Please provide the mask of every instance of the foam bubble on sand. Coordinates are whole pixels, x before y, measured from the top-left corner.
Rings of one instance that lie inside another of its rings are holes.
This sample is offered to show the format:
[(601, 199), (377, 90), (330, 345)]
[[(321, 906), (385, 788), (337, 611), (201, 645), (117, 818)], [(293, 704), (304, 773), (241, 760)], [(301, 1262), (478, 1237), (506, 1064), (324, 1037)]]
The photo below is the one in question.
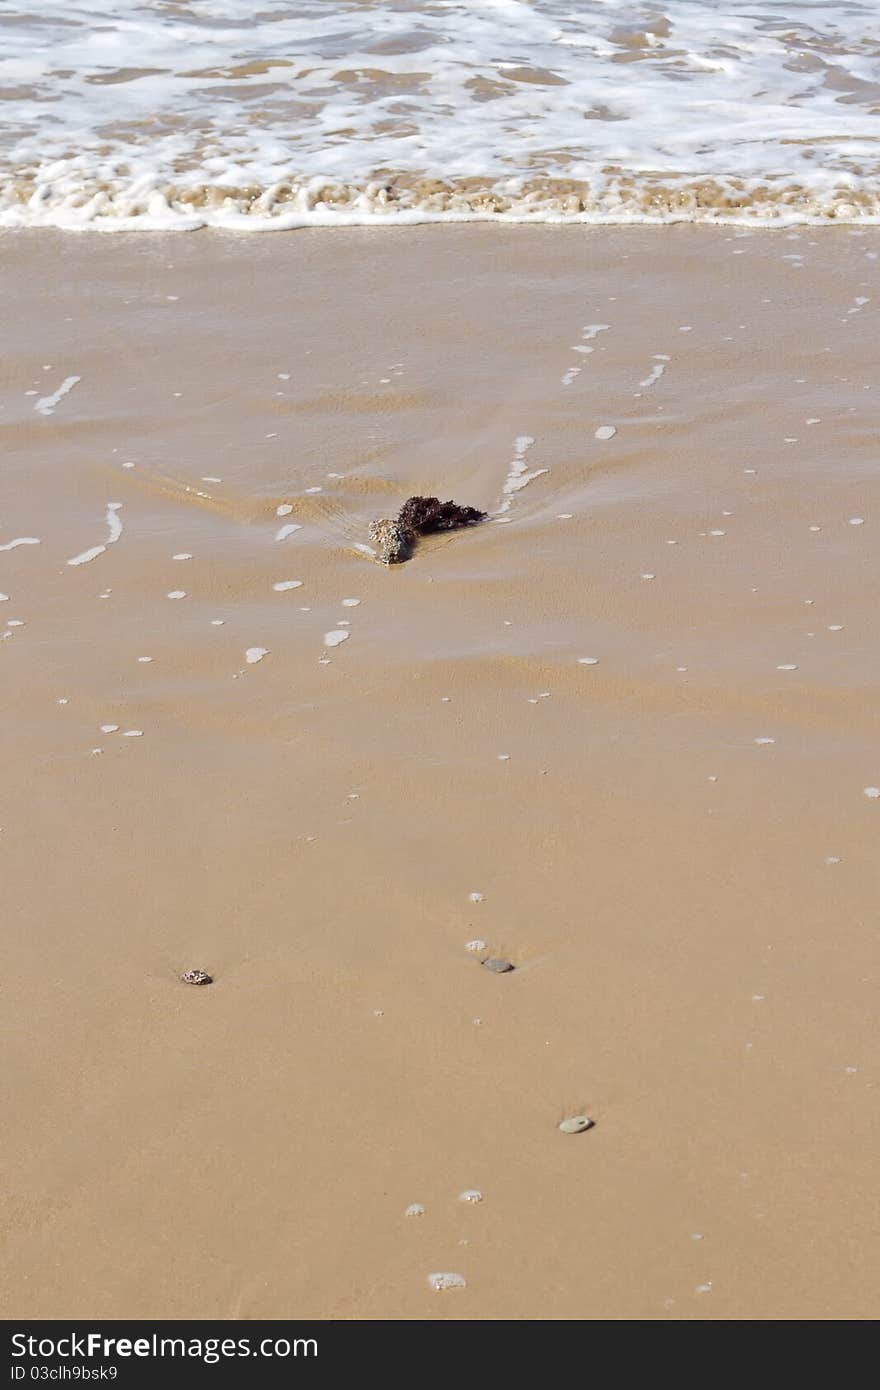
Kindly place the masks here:
[(290, 504), (281, 504), (276, 507), (276, 516), (280, 518), (289, 515), (293, 512), (293, 506)]
[(471, 1204), (476, 1204), (482, 1202), (483, 1198), (483, 1194), (477, 1189), (469, 1189), (460, 1193), (458, 1200), (464, 1203)]
[(409, 1205), (404, 1211), (404, 1217), (411, 1218), (422, 1216), (425, 1212), (425, 1208), (423, 1204), (417, 1202)]
[(221, 619), (211, 619), (211, 625), (217, 627), (223, 626), (225, 624), (225, 620)]
[(341, 600), (342, 606), (349, 607), (355, 607), (360, 605), (362, 599), (356, 598), (345, 598)]
[(603, 441), (609, 440), (615, 436), (617, 432), (616, 427), (609, 425), (603, 425), (596, 429), (594, 437), (598, 440)]
[(142, 655), (137, 658), (137, 662), (144, 664), (151, 663), (153, 660), (152, 656), (146, 655)]
[(478, 953), (484, 951), (487, 947), (487, 943), (480, 939), (474, 939), (465, 943), (465, 950), (471, 953)]
[(247, 664), (256, 664), (269, 654), (269, 649), (262, 647), (251, 647), (246, 650), (245, 656)]
[(598, 664), (598, 658), (589, 656), (578, 658), (578, 663), (587, 666), (593, 666)]
[(864, 518), (858, 517), (854, 517), (849, 519), (849, 524), (853, 526), (859, 526), (864, 524)]
[(83, 552), (67, 561), (68, 566), (77, 566), (88, 563), (102, 554), (106, 552), (106, 546), (102, 543)]
[(777, 665), (776, 669), (779, 671), (796, 671), (799, 667), (795, 664), (783, 664), (781, 665)]
[(775, 744), (775, 739), (770, 737), (757, 737), (752, 741), (757, 745), (770, 745)]
[(217, 484), (222, 483), (222, 478), (217, 476), (209, 475), (205, 475), (201, 477), (201, 481), (205, 481), (210, 483)]
[(125, 730), (123, 736), (127, 738), (138, 738), (143, 736), (144, 731), (139, 729)]
[(575, 366), (568, 369), (561, 379), (561, 385), (566, 386), (571, 385), (581, 372), (582, 368)]
[(584, 326), (582, 337), (585, 342), (589, 342), (597, 337), (599, 333), (609, 331), (610, 325), (606, 324), (589, 324)]
[(108, 536), (106, 542), (92, 547), (65, 562), (68, 566), (76, 567), (89, 562), (106, 552), (108, 546), (116, 543), (122, 535), (123, 529), (122, 520), (118, 514), (122, 507), (121, 503), (111, 502), (106, 505), (105, 519), (108, 529)]
[(279, 581), (273, 584), (273, 590), (277, 592), (284, 592), (302, 587), (303, 581), (295, 580), (286, 580), (284, 581)]
[(123, 527), (122, 521), (118, 514), (122, 508), (122, 504), (117, 502), (109, 502), (107, 506), (105, 517), (109, 532), (107, 544), (113, 544), (117, 542), (122, 535)]
[(191, 553), (183, 552), (173, 554), (172, 559), (176, 561), (187, 561), (192, 559), (193, 555)]
[(5, 602), (9, 601), (9, 595), (4, 593), (0, 593), (0, 602)]
[(525, 456), (536, 440), (530, 436), (519, 436), (514, 441), (514, 458), (510, 464), (502, 490), (502, 499), (495, 515), (499, 515), (510, 509), (513, 495), (525, 487), (534, 479), (550, 471), (545, 468), (527, 471)]
[(484, 900), (484, 893), (475, 891), (469, 894), (469, 900), (473, 903), (478, 903)]
[(300, 529), (302, 529), (301, 525), (294, 523), (288, 523), (277, 530), (275, 538), (276, 541), (282, 541)]
[(325, 633), (323, 641), (325, 646), (332, 648), (347, 640), (350, 635), (349, 631), (342, 629), (337, 629), (332, 631)]
[(460, 1274), (452, 1272), (436, 1272), (428, 1275), (427, 1280), (432, 1289), (436, 1291), (443, 1291), (451, 1289), (467, 1287), (465, 1278)]
[(47, 416), (51, 415), (61, 400), (65, 396), (81, 381), (81, 377), (73, 375), (66, 378), (53, 394), (39, 399), (34, 406), (34, 410), (42, 415)]
[(100, 726), (100, 730), (102, 733), (109, 734), (117, 732), (119, 729), (119, 724), (105, 724)]
[(185, 598), (187, 595), (186, 591), (178, 590), (173, 590), (168, 592), (167, 597), (172, 600), (179, 600)]
[(651, 370), (650, 374), (644, 379), (639, 382), (640, 389), (649, 389), (655, 385), (658, 380), (662, 377), (665, 371), (665, 362), (658, 362)]
[(835, 632), (843, 630), (843, 625), (839, 624), (833, 624), (828, 626), (827, 630)]
[(41, 543), (39, 538), (33, 537), (20, 537), (0, 546), (0, 551), (10, 551), (24, 545), (36, 545)]
[(880, 798), (880, 788), (874, 786), (864, 787), (864, 795), (870, 799), (876, 799)]

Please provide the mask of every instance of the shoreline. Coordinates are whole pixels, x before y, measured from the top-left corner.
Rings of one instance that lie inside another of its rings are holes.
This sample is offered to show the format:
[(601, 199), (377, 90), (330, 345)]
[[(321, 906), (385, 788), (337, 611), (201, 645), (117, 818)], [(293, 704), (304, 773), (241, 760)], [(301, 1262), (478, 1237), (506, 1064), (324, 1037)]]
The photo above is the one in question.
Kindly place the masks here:
[[(4, 971), (11, 1046), (3, 1097), (9, 1124), (5, 1317), (702, 1320), (868, 1319), (876, 1314), (874, 924), (876, 897), (877, 682), (876, 276), (880, 231), (837, 226), (834, 239), (768, 228), (606, 228), (601, 237), (552, 236), (542, 227), (471, 226), (380, 237), (369, 227), (274, 241), (130, 234), (101, 244), (55, 231), (0, 241), (0, 274), (13, 340), (0, 388), (6, 465), (0, 485), (0, 654), (8, 670), (0, 844), (7, 906)], [(411, 561), (387, 570), (357, 554), (370, 522), (416, 493), (504, 513), (501, 521), (421, 541)], [(433, 1271), (460, 1273), (466, 1287), (431, 1288)], [(564, 1135), (558, 1123), (584, 1112), (594, 1128)], [(507, 975), (482, 969), (483, 955), (510, 960)], [(206, 989), (180, 983), (194, 968), (213, 977)]]

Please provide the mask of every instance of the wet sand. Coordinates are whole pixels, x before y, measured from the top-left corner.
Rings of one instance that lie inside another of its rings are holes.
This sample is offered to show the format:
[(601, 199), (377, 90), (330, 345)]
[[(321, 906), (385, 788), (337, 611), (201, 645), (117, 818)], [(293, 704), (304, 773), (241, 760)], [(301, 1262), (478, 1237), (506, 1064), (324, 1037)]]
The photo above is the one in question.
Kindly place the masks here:
[[(4, 1316), (393, 1319), (862, 1319), (877, 1316), (876, 921), (879, 788), (876, 299), (880, 230), (737, 234), (724, 230), (447, 227), (266, 236), (3, 234), (0, 254), (7, 332), (0, 415), (0, 644), (5, 702), (0, 848), (4, 888)], [(386, 570), (356, 552), (370, 521), (420, 491), (505, 513), (471, 532), (423, 542), (408, 565)], [(464, 945), (477, 938), (517, 969), (493, 976)], [(587, 1134), (560, 1135), (559, 1121), (583, 1110), (597, 1122)], [(427, 1277), (459, 1272), (468, 1286), (434, 1293)], [(204, 990), (178, 982), (190, 966), (216, 977)], [(504, 497), (523, 470), (549, 470)]]

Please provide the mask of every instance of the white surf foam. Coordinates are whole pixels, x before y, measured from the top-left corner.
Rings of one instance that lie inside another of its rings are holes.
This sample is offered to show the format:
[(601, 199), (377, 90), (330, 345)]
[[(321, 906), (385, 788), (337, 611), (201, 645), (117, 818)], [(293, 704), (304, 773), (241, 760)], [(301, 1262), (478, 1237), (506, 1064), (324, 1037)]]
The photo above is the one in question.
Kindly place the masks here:
[(68, 566), (75, 567), (90, 562), (105, 552), (108, 546), (116, 543), (122, 535), (123, 529), (122, 521), (119, 515), (122, 505), (121, 503), (107, 503), (105, 518), (109, 533), (106, 542), (92, 547), (67, 561)]
[(625, 222), (806, 223), (880, 221), (880, 152), (876, 138), (878, 10), (875, 0), (747, 0), (734, 7), (712, 0), (440, 0), (375, 5), (361, 0), (263, 0), (257, 9), (232, 0), (190, 5), (33, 0), (5, 26), (0, 71), (5, 117), (0, 149), (0, 224), (115, 230), (217, 226), (253, 231), (311, 225), (458, 220)]
[(41, 398), (35, 403), (34, 410), (45, 416), (51, 415), (63, 397), (69, 393), (82, 379), (78, 376), (74, 375), (66, 378), (53, 394)]
[(32, 537), (20, 537), (0, 546), (0, 551), (11, 551), (21, 546), (41, 544), (40, 538)]
[(532, 436), (518, 436), (514, 442), (514, 457), (509, 466), (507, 476), (502, 488), (502, 497), (495, 514), (497, 516), (507, 512), (511, 507), (514, 495), (536, 478), (550, 471), (546, 467), (528, 471), (525, 456), (536, 441)]

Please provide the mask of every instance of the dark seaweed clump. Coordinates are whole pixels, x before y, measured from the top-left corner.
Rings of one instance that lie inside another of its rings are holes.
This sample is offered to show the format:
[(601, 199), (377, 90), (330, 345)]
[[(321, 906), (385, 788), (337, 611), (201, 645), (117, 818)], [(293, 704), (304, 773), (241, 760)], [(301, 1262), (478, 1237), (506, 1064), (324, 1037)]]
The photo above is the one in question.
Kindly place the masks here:
[(462, 506), (452, 501), (441, 502), (437, 497), (410, 497), (402, 506), (398, 515), (400, 525), (411, 530), (419, 536), (446, 531), (475, 524), (484, 519), (487, 514), (469, 506)]

